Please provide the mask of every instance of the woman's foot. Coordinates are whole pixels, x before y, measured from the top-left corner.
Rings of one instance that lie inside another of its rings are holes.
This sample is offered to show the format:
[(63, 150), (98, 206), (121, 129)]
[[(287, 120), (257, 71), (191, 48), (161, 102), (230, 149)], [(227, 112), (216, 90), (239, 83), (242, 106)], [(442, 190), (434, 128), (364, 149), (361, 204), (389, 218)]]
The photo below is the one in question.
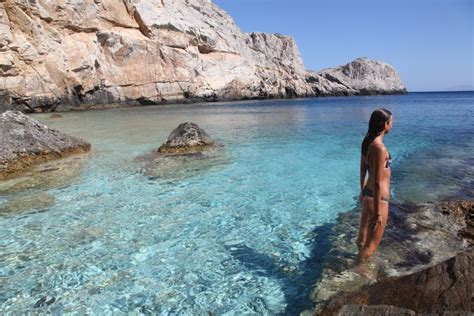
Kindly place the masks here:
[(356, 264), (351, 270), (368, 279), (371, 281), (376, 281), (378, 272), (375, 265), (370, 263), (367, 260), (363, 262), (356, 262)]

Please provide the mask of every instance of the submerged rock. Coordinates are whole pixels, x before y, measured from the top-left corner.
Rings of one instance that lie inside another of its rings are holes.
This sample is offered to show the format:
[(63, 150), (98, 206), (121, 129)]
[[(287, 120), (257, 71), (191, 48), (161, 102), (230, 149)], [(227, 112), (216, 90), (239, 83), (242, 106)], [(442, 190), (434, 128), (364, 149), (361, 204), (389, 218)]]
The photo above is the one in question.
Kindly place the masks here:
[(54, 113), (50, 115), (49, 118), (53, 119), (57, 119), (62, 118), (64, 117), (62, 115), (57, 113)]
[(20, 112), (16, 111), (8, 111), (0, 115), (0, 181), (11, 177), (31, 166), (37, 163), (59, 158), (78, 153), (83, 153), (89, 151), (91, 147), (89, 143), (77, 137), (69, 136), (54, 129), (51, 129), (35, 120)]
[(157, 149), (148, 154), (137, 157), (134, 161), (144, 163), (140, 171), (151, 180), (158, 179), (172, 179), (177, 180), (187, 178), (216, 167), (227, 165), (230, 161), (230, 157), (221, 149), (223, 145), (215, 141), (202, 129), (196, 124), (191, 122), (182, 123), (171, 132), (166, 142)]
[(199, 127), (196, 123), (190, 122), (180, 123), (180, 125), (172, 131), (167, 140), (157, 151), (159, 154), (185, 154), (202, 151), (216, 146), (216, 144), (204, 130)]
[[(389, 305), (412, 310), (417, 313), (428, 313), (441, 314), (448, 311), (455, 311), (474, 312), (473, 296), (474, 292), (474, 249), (472, 248), (434, 266), (412, 274), (399, 277), (388, 278), (358, 291), (341, 295), (335, 299), (322, 311), (320, 315), (334, 315), (340, 310), (348, 310), (342, 306), (349, 304), (368, 305)], [(337, 315), (360, 315), (356, 313), (340, 313)]]

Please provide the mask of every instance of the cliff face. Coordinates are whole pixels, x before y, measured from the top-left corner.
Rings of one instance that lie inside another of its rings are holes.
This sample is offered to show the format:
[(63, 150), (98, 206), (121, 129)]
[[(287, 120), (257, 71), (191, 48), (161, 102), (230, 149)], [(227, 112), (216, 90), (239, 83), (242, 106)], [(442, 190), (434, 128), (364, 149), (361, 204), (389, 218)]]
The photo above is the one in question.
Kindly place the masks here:
[[(0, 96), (0, 111), (11, 109), (30, 111), (58, 110), (119, 102), (127, 102), (144, 104), (224, 100), (342, 94), (356, 94), (361, 72), (336, 68), (333, 73), (329, 70), (315, 74), (306, 72), (296, 44), (292, 38), (278, 34), (243, 33), (225, 12), (208, 0), (71, 0), (66, 2), (58, 0), (0, 0)], [(399, 92), (405, 89), (395, 71), (397, 86), (387, 85), (387, 92)], [(344, 73), (351, 81), (338, 78), (339, 73)], [(338, 77), (337, 85), (329, 76)], [(385, 76), (379, 76), (379, 83), (384, 81)], [(370, 86), (371, 91), (377, 91), (377, 86)], [(345, 89), (350, 92), (339, 93)]]

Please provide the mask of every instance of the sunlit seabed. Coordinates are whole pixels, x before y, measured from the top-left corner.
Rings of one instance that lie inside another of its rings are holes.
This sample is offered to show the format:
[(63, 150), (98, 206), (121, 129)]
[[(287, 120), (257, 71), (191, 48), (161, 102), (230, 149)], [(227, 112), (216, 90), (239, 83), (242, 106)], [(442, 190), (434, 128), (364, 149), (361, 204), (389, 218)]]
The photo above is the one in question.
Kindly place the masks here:
[[(474, 172), (473, 93), (414, 93), (404, 96), (358, 97), (161, 106), (100, 111), (63, 113), (63, 119), (50, 119), (46, 113), (34, 117), (53, 128), (90, 140), (93, 148), (91, 153), (42, 166), (23, 177), (0, 183), (0, 304), (2, 311), (48, 310), (54, 313), (93, 313), (230, 314), (294, 314), (312, 306), (306, 296), (316, 271), (305, 271), (305, 262), (316, 259), (314, 249), (326, 241), (312, 238), (320, 226), (333, 224), (339, 213), (351, 211), (357, 206), (359, 150), (371, 111), (381, 105), (394, 112), (394, 129), (384, 140), (394, 160), (391, 198), (396, 202), (426, 202), (452, 197), (472, 198)], [(145, 171), (143, 162), (135, 158), (150, 152), (164, 142), (170, 131), (184, 121), (195, 121), (226, 147), (203, 159), (163, 162), (151, 174)], [(44, 296), (56, 299), (37, 310), (32, 306)]]

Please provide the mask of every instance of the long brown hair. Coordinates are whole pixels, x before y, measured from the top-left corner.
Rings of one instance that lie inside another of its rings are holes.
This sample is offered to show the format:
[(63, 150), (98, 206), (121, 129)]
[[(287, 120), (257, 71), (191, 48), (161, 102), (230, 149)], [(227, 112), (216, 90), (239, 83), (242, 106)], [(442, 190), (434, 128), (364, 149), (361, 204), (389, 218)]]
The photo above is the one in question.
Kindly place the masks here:
[(388, 109), (380, 108), (373, 111), (370, 118), (369, 123), (368, 131), (362, 143), (361, 149), (362, 155), (367, 156), (369, 146), (377, 136), (378, 136), (384, 131), (385, 127), (385, 123), (391, 118), (392, 114)]

